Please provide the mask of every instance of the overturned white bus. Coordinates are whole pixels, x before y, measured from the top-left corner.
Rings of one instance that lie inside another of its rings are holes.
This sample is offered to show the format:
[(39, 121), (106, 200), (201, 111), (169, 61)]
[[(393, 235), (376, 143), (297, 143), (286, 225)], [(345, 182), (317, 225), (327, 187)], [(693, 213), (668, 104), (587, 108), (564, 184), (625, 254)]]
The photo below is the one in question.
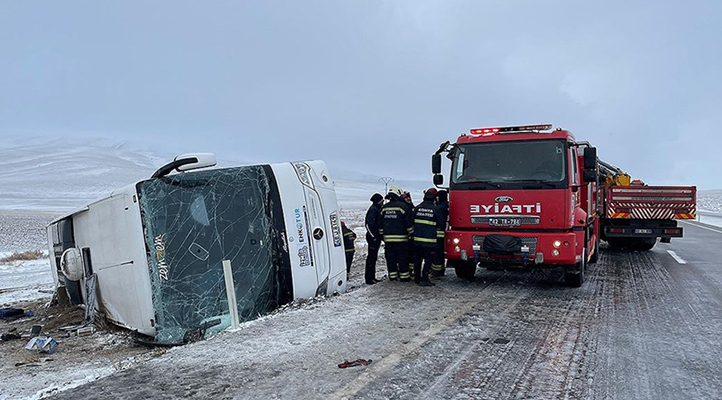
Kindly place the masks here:
[[(232, 321), (253, 319), (293, 300), (346, 291), (346, 271), (337, 200), (333, 183), (324, 162), (316, 161), (185, 171), (216, 165), (213, 154), (182, 155), (160, 169), (150, 178), (112, 192), (109, 196), (53, 221), (48, 227), (51, 264), (57, 290), (72, 303), (95, 307), (114, 323), (150, 337), (158, 344), (179, 344), (210, 335), (231, 325)], [(168, 175), (174, 169), (182, 173)]]

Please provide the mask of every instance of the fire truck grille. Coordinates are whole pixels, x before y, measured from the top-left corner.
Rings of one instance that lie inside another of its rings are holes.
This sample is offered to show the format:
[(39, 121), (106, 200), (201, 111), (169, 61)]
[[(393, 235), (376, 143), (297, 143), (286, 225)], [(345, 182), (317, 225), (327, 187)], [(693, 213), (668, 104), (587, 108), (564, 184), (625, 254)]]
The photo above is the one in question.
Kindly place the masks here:
[(520, 216), (522, 217), (514, 216), (472, 216), (470, 221), (474, 224), (493, 224), (500, 220), (503, 222), (505, 220), (519, 220), (514, 223), (505, 225), (517, 226), (522, 225), (536, 225), (540, 224), (540, 216)]
[[(529, 247), (529, 254), (536, 255), (536, 250), (538, 238), (534, 237), (520, 237), (522, 244)], [(473, 236), (472, 240), (474, 245), (479, 245), (483, 249), (483, 243), (486, 236)]]

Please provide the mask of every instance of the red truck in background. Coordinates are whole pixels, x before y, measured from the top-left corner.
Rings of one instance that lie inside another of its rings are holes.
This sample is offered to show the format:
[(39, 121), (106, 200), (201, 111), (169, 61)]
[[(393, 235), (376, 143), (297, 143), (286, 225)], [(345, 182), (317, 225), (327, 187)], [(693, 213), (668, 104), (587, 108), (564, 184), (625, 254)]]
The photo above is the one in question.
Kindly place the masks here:
[(601, 238), (608, 242), (611, 247), (624, 248), (639, 250), (649, 250), (655, 246), (658, 237), (663, 242), (669, 242), (672, 237), (683, 237), (683, 229), (677, 226), (677, 220), (696, 219), (696, 186), (649, 186), (638, 180), (632, 181), (629, 175), (619, 168), (599, 160), (602, 201), (600, 207), (602, 211), (600, 215)]
[[(431, 159), (435, 185), (440, 186), (444, 180), (441, 170), (441, 154), (446, 153), (451, 162), (449, 189), (449, 219), (445, 239), (445, 253), (449, 264), (460, 278), (472, 279), (479, 264), (498, 269), (516, 266), (529, 267), (563, 267), (567, 284), (576, 288), (583, 284), (586, 264), (597, 262), (600, 238), (622, 247), (652, 248), (657, 237), (665, 239), (682, 236), (682, 228), (677, 227), (675, 217), (694, 215), (695, 187), (624, 186), (626, 173), (598, 160), (595, 148), (587, 142), (578, 142), (570, 131), (544, 124), (521, 126), (471, 129), (470, 134), (462, 134), (455, 143), (444, 142)], [(637, 203), (629, 206), (629, 217), (621, 218), (620, 197)], [(638, 190), (625, 196), (618, 196), (621, 187)]]

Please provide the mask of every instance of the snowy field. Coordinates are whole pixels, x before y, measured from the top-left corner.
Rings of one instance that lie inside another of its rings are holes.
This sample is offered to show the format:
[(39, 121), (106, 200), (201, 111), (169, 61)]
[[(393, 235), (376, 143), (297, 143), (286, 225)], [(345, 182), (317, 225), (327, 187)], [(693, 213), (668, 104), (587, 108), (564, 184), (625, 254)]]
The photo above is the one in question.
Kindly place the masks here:
[(708, 224), (722, 227), (722, 190), (713, 190), (709, 191), (702, 191), (698, 192), (698, 206), (697, 221)]
[[(0, 262), (0, 308), (10, 306), (15, 303), (25, 301), (33, 301), (43, 299), (49, 299), (52, 295), (52, 284), (53, 280), (47, 257), (35, 260), (22, 260), (6, 262)], [(0, 260), (8, 256), (12, 253), (6, 253), (0, 252)]]

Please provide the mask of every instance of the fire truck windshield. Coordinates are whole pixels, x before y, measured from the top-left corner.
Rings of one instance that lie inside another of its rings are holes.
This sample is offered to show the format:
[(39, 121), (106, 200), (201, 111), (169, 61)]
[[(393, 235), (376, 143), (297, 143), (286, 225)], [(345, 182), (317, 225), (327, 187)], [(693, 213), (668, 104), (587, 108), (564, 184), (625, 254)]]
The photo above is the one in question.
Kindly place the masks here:
[(511, 141), (465, 144), (456, 147), (452, 163), (451, 184), (459, 189), (526, 188), (562, 188), (567, 187), (567, 147), (565, 142), (560, 140), (534, 140), (532, 141)]

